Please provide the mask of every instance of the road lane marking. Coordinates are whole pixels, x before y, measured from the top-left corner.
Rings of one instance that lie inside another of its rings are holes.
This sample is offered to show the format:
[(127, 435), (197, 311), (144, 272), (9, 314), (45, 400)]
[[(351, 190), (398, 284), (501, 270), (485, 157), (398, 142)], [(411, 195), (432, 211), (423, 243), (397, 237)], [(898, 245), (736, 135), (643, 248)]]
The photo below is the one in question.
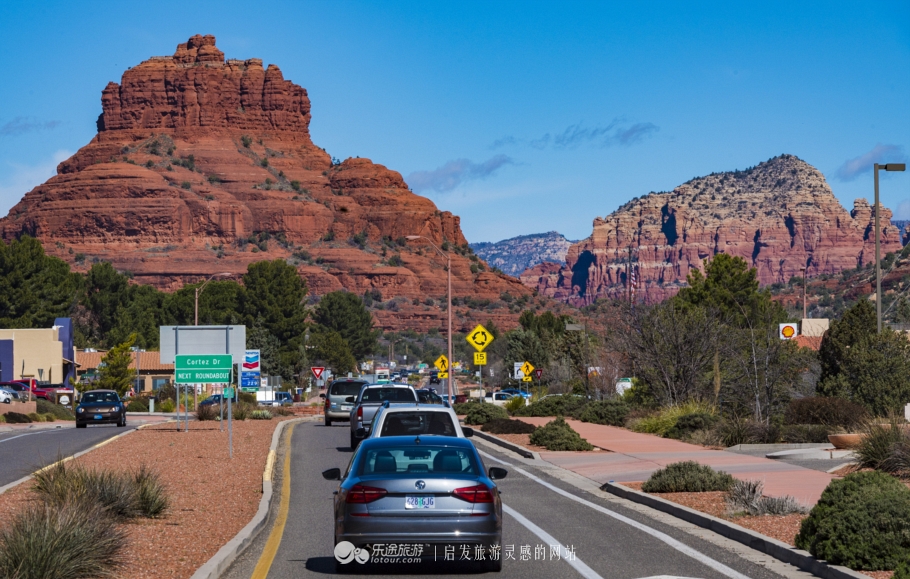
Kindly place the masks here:
[(291, 453), (290, 442), (295, 423), (289, 426), (286, 436), (286, 454), (284, 459), (282, 485), (279, 508), (275, 523), (265, 545), (262, 553), (250, 579), (266, 579), (281, 542), (288, 515), (291, 490), (290, 480), (291, 478), (290, 471)]
[(586, 564), (573, 555), (571, 559), (568, 549), (541, 528), (519, 513), (503, 503), (502, 507), (504, 512), (508, 514), (529, 530), (536, 535), (548, 545), (560, 545), (560, 550), (561, 560), (573, 567), (581, 576), (587, 579), (604, 579)]
[(692, 548), (664, 533), (595, 503), (584, 499), (547, 482), (532, 474), (508, 462), (501, 460), (490, 454), (478, 449), (479, 453), (495, 461), (510, 467), (528, 478), (557, 493), (609, 516), (619, 521), (627, 524), (656, 538), (682, 553), (732, 579), (748, 579), (750, 578)]
[(6, 442), (12, 440), (25, 436), (38, 434), (59, 432), (62, 431), (62, 427), (58, 427), (53, 429), (47, 429), (39, 431), (22, 434), (1, 440), (0, 439), (0, 443)]

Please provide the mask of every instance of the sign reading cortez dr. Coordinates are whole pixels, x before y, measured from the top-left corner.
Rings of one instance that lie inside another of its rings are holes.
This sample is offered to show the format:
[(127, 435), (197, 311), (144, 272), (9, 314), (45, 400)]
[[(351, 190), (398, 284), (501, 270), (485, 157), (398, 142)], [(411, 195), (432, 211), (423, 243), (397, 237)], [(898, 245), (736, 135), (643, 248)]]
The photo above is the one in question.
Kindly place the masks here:
[(482, 352), (494, 339), (491, 333), (486, 328), (479, 324), (466, 336), (466, 341), (474, 347), (478, 352)]
[(795, 338), (797, 335), (797, 323), (781, 323), (779, 326), (779, 335), (780, 339), (785, 340), (789, 340)]
[(220, 383), (226, 384), (231, 382), (232, 368), (232, 355), (175, 355), (175, 382), (179, 384)]

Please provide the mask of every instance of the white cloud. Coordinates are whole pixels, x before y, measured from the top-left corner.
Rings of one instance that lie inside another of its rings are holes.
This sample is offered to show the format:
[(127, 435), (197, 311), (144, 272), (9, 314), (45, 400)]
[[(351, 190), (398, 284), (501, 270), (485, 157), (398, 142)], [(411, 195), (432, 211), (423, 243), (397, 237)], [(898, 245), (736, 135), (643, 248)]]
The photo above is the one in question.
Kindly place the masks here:
[(0, 175), (0, 215), (5, 215), (27, 192), (56, 174), (56, 168), (59, 163), (70, 157), (73, 153), (66, 150), (57, 150), (49, 159), (34, 165), (24, 165), (7, 161), (5, 174)]
[(897, 208), (894, 213), (894, 219), (901, 220), (910, 220), (910, 199), (899, 202)]
[(454, 159), (433, 170), (412, 172), (406, 179), (406, 181), (416, 193), (432, 189), (438, 192), (447, 192), (453, 190), (464, 182), (483, 179), (493, 175), (503, 166), (515, 164), (514, 160), (502, 153), (480, 163), (476, 163), (468, 159)]
[(852, 181), (861, 175), (872, 171), (874, 163), (904, 162), (908, 159), (900, 145), (884, 144), (879, 143), (871, 150), (857, 157), (847, 160), (837, 169), (836, 174), (837, 178), (842, 181)]

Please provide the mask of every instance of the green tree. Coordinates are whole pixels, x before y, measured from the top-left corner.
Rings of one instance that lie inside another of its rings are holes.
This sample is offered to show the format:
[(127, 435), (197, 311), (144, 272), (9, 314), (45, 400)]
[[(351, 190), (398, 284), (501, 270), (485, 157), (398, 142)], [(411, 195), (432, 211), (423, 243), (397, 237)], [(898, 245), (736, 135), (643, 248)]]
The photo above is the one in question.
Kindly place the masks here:
[[(244, 289), (238, 282), (231, 280), (214, 280), (209, 282), (199, 296), (199, 323), (203, 325), (223, 325), (238, 324), (248, 321), (241, 317), (241, 300)], [(184, 285), (181, 289), (169, 295), (166, 304), (167, 316), (171, 323), (179, 324), (192, 325), (195, 319), (195, 289), (201, 286), (204, 282)], [(255, 324), (255, 315), (252, 319)]]
[(102, 359), (102, 366), (98, 369), (99, 377), (97, 384), (98, 389), (107, 389), (116, 391), (122, 397), (131, 388), (135, 377), (135, 372), (132, 367), (131, 349), (137, 337), (135, 334), (130, 336), (128, 340), (112, 348)]
[(277, 337), (270, 333), (263, 323), (263, 319), (259, 317), (251, 328), (249, 328), (247, 335), (247, 346), (251, 349), (259, 349), (260, 353), (262, 369), (266, 375), (280, 375), (287, 379), (291, 378), (293, 373), (290, 368), (284, 364), (281, 355), (281, 344)]
[(129, 305), (129, 284), (127, 276), (120, 273), (108, 262), (100, 262), (92, 265), (86, 276), (85, 287), (82, 303), (90, 314), (93, 327), (91, 332), (98, 340), (106, 340), (109, 333), (116, 325), (119, 311)]
[(507, 334), (506, 338), (508, 345), (506, 357), (507, 367), (512, 363), (528, 361), (537, 368), (545, 368), (550, 362), (549, 354), (544, 346), (544, 343), (536, 333), (522, 328), (517, 328)]
[(332, 369), (335, 375), (340, 376), (356, 370), (357, 362), (349, 347), (348, 343), (339, 332), (330, 329), (320, 328), (311, 337), (311, 341), (315, 346), (315, 357), (323, 361), (326, 366)]
[(842, 364), (850, 350), (855, 346), (877, 333), (877, 322), (875, 306), (868, 300), (862, 299), (844, 312), (840, 320), (832, 320), (830, 327), (823, 336), (819, 351), (819, 358), (821, 369), (819, 380), (820, 385), (819, 392), (828, 396), (840, 395), (840, 390), (838, 377), (842, 371)]
[(313, 320), (320, 328), (337, 332), (348, 345), (350, 352), (356, 361), (361, 361), (377, 348), (380, 330), (373, 330), (373, 317), (363, 304), (360, 297), (355, 294), (343, 291), (336, 291), (325, 294), (315, 308), (313, 315)]
[(249, 265), (247, 273), (243, 275), (244, 290), (240, 301), (246, 325), (251, 327), (260, 316), (263, 320), (264, 327), (280, 341), (282, 348), (296, 351), (305, 330), (306, 310), (304, 302), (307, 292), (306, 286), (298, 274), (296, 269), (282, 260), (256, 262)]
[(51, 327), (55, 318), (68, 316), (78, 298), (82, 283), (82, 276), (71, 272), (67, 263), (57, 258), (46, 255), (41, 244), (34, 238), (24, 236), (7, 244), (0, 241), (0, 327), (15, 328), (32, 328)]

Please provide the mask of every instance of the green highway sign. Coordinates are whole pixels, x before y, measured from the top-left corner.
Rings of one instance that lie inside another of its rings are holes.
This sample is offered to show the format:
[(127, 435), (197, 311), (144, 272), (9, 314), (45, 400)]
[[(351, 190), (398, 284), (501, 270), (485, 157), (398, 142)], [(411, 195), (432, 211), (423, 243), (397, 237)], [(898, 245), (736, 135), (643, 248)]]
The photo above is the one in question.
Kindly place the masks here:
[(223, 391), (223, 397), (226, 399), (233, 399), (235, 396), (234, 388), (224, 388)]
[(231, 355), (175, 355), (175, 382), (179, 384), (216, 383), (227, 384), (231, 382), (233, 360)]

